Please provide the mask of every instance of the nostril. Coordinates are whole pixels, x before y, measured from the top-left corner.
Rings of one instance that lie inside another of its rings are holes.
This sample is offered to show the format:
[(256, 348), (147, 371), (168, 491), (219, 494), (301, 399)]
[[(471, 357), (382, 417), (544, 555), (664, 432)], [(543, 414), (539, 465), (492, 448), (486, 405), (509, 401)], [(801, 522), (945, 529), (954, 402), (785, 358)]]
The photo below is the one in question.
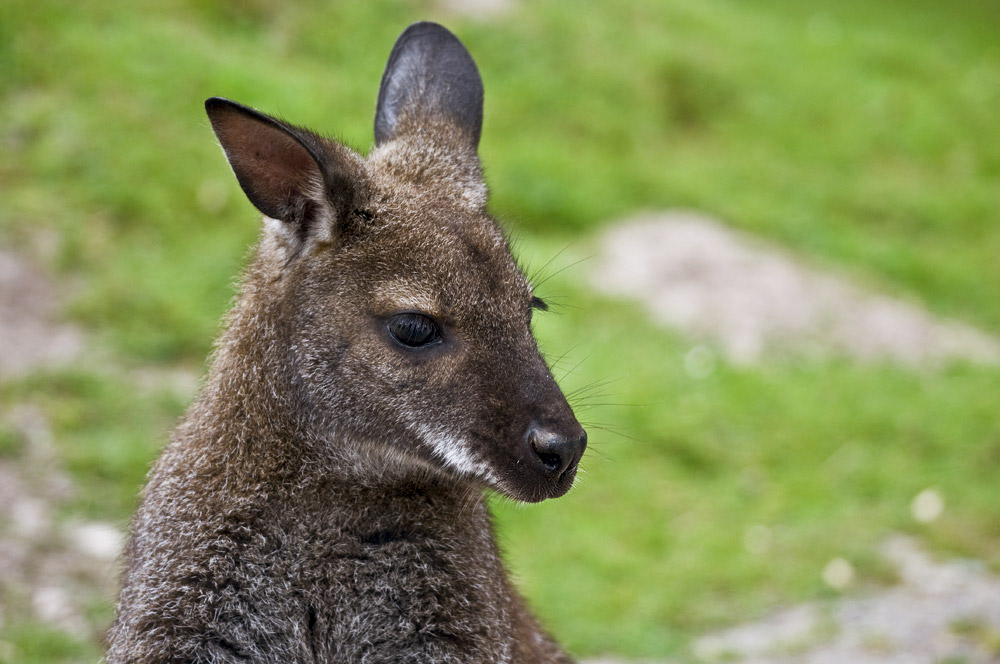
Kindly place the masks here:
[(537, 456), (541, 461), (547, 472), (554, 473), (558, 472), (562, 464), (562, 458), (557, 454), (552, 453), (538, 452), (536, 449)]
[(585, 436), (568, 437), (553, 431), (532, 426), (528, 433), (527, 439), (531, 448), (540, 462), (546, 474), (559, 478), (578, 462), (586, 444)]

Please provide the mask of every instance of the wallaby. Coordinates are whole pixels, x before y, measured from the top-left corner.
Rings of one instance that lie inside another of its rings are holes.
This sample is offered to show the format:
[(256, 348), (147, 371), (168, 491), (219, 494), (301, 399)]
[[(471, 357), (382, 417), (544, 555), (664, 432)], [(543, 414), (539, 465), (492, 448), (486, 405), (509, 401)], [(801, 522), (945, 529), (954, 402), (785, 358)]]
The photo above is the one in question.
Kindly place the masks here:
[(587, 439), (537, 348), (530, 326), (533, 310), (546, 308), (513, 260), (503, 232), (485, 210), (487, 195), (477, 154), (482, 121), (483, 82), (462, 42), (440, 25), (417, 22), (398, 37), (381, 82), (375, 119), (375, 147), (366, 158), (336, 142), (219, 97), (205, 102), (210, 123), (243, 191), (265, 217), (261, 239), (216, 349), (205, 386), (151, 472), (126, 550), (124, 580), (107, 658), (111, 664), (169, 662), (571, 662), (530, 614), (504, 571), (483, 494), (486, 489), (529, 503), (563, 495), (571, 486)]

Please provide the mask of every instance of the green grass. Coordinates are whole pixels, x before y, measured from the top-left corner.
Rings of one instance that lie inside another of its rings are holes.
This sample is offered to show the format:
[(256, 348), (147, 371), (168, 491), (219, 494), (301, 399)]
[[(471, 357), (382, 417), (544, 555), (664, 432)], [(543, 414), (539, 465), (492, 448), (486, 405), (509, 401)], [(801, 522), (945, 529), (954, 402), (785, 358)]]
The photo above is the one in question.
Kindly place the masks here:
[(0, 664), (69, 664), (84, 661), (97, 661), (102, 654), (96, 643), (72, 636), (43, 624), (17, 616), (10, 620), (13, 624), (3, 632), (4, 642), (0, 642)]
[[(77, 516), (110, 519), (124, 523), (134, 506), (151, 460), (166, 441), (177, 417), (186, 405), (167, 386), (139, 387), (128, 375), (91, 370), (68, 370), (40, 373), (12, 384), (0, 385), (0, 397), (6, 403), (33, 403), (47, 414), (60, 446), (60, 461), (79, 483), (82, 490), (74, 499), (72, 509)], [(25, 445), (8, 431), (6, 438), (12, 441), (3, 446), (16, 449)], [(0, 428), (0, 440), (5, 437)]]
[[(200, 366), (232, 293), (232, 280), (257, 232), (256, 218), (216, 148), (201, 106), (208, 96), (224, 95), (337, 135), (363, 150), (369, 146), (377, 81), (394, 37), (412, 20), (437, 17), (458, 32), (478, 60), (486, 84), (486, 119), (481, 149), (497, 215), (511, 227), (534, 266), (569, 246), (550, 272), (586, 256), (597, 228), (641, 208), (696, 207), (945, 314), (1000, 332), (1000, 140), (995, 111), (1000, 105), (1000, 7), (984, 1), (890, 3), (724, 2), (525, 3), (488, 25), (444, 17), (428, 2), (270, 3), (260, 0), (109, 3), (12, 0), (0, 6), (0, 241), (18, 246), (46, 245), (51, 267), (75, 285), (72, 312), (106, 348), (114, 366)], [(576, 653), (651, 656), (682, 652), (691, 635), (792, 601), (827, 596), (819, 572), (834, 555), (852, 560), (863, 584), (886, 581), (886, 571), (872, 551), (887, 531), (913, 531), (941, 549), (1000, 563), (1000, 512), (993, 487), (1000, 485), (1000, 372), (963, 365), (925, 373), (827, 360), (733, 367), (720, 360), (711, 376), (696, 381), (682, 367), (693, 342), (655, 328), (631, 305), (598, 298), (586, 288), (587, 261), (554, 276), (541, 293), (566, 307), (538, 318), (538, 332), (553, 358), (572, 348), (558, 368), (567, 390), (581, 389), (580, 417), (592, 423), (592, 444), (581, 485), (564, 499), (526, 508), (497, 501), (502, 537), (521, 585), (548, 624)], [(137, 487), (184, 404), (164, 390), (137, 390), (127, 375), (80, 368), (33, 376), (0, 388), (2, 403), (36, 402), (50, 416), (65, 464), (80, 487), (78, 514), (123, 522), (134, 507)], [(54, 637), (29, 625), (0, 631), (0, 639), (41, 662), (88, 657), (96, 647)], [(928, 485), (937, 487), (948, 501), (944, 517), (927, 527), (909, 518), (909, 500)], [(768, 528), (770, 551), (751, 555), (743, 543), (750, 527)], [(18, 455), (22, 442), (0, 430), (0, 456)]]

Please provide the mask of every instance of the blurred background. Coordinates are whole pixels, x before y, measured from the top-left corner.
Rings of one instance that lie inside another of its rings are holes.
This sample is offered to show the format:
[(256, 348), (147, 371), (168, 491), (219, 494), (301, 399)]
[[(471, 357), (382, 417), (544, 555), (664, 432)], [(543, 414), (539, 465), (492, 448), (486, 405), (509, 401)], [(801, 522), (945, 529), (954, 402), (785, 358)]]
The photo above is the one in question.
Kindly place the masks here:
[(522, 262), (553, 311), (536, 317), (536, 332), (592, 439), (578, 486), (561, 500), (526, 507), (495, 499), (500, 536), (519, 586), (556, 636), (581, 658), (622, 661), (801, 660), (825, 649), (857, 648), (837, 661), (884, 661), (909, 648), (926, 662), (1000, 662), (1000, 260), (1000, 4), (986, 0), (701, 1), (556, 2), (552, 0), (451, 0), (277, 3), (266, 0), (4, 1), (0, 16), (0, 662), (91, 662), (99, 659), (116, 592), (115, 558), (149, 466), (194, 393), (259, 222), (216, 146), (201, 104), (219, 94), (334, 135), (364, 152), (370, 148), (377, 85), (394, 38), (413, 20), (435, 19), (459, 34), (479, 64), (487, 93), (481, 156), (492, 191), (491, 209), (510, 231)]

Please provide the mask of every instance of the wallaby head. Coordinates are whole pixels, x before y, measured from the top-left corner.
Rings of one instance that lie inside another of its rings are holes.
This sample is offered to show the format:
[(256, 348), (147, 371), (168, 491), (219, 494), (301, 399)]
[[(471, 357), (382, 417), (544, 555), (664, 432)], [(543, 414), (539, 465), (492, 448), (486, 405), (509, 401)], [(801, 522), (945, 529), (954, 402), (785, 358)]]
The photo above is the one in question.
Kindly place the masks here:
[(489, 486), (512, 498), (532, 502), (561, 495), (570, 488), (587, 439), (538, 350), (531, 328), (532, 309), (546, 308), (514, 261), (503, 232), (486, 211), (486, 196), (477, 151), (482, 122), (483, 87), (474, 61), (456, 37), (437, 24), (417, 23), (405, 31), (395, 45), (381, 83), (375, 119), (376, 148), (365, 158), (336, 142), (222, 98), (205, 103), (212, 127), (245, 194), (265, 216), (264, 237), (235, 316), (252, 326), (261, 306), (273, 313), (267, 325), (280, 327), (266, 351), (280, 356), (287, 376), (282, 400), (310, 415), (295, 426), (307, 428), (310, 439), (328, 441), (333, 455), (347, 447), (383, 450), (384, 458), (469, 483)]

